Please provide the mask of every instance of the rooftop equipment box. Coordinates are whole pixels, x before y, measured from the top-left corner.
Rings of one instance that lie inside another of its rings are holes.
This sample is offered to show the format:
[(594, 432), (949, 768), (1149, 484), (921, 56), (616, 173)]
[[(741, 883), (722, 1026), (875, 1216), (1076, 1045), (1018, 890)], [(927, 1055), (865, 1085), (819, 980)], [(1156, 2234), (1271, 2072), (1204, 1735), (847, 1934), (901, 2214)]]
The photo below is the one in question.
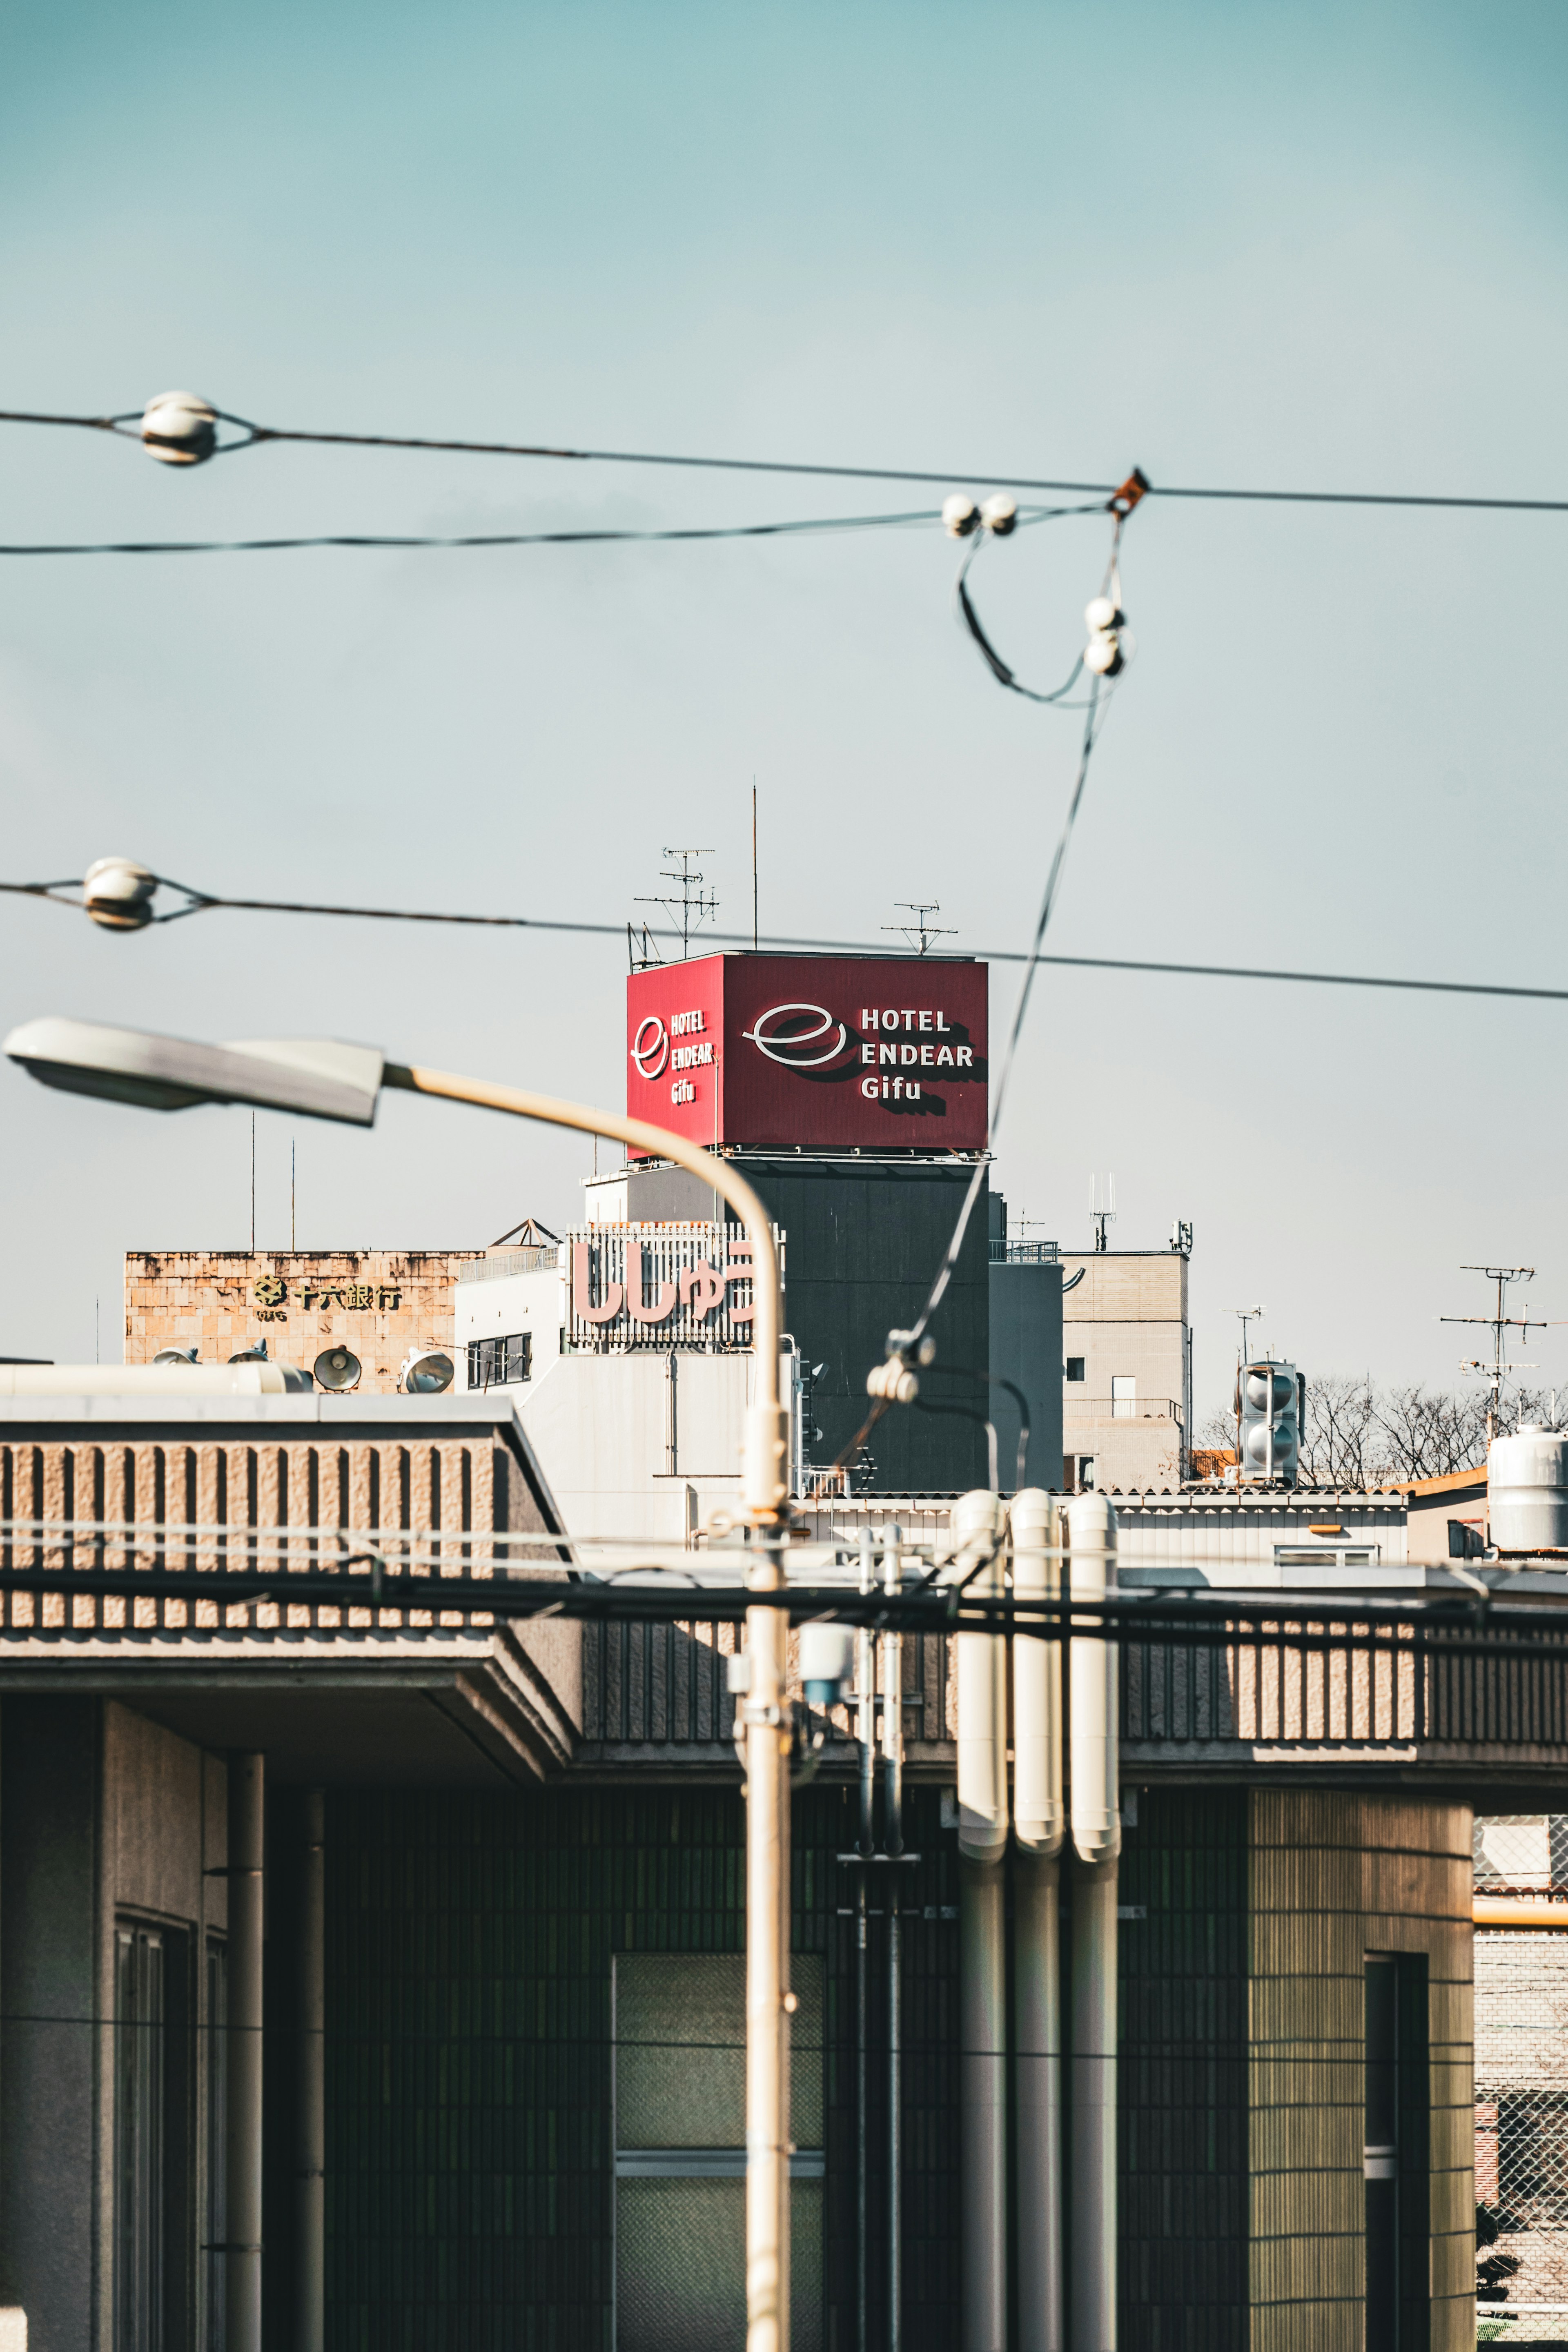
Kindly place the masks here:
[(959, 959), (864, 958), (727, 953), (635, 972), (627, 987), (627, 1112), (702, 1145), (840, 1148), (935, 1153), (984, 1150), (987, 1139), (987, 971), (982, 963)]

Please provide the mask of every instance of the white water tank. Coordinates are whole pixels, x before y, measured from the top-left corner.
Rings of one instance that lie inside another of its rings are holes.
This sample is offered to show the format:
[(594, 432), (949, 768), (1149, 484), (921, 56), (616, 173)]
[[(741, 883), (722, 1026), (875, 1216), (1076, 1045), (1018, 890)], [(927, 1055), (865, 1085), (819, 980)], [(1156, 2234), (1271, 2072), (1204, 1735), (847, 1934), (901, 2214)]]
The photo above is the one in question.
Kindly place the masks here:
[(1491, 1544), (1501, 1553), (1568, 1552), (1568, 1434), (1528, 1423), (1511, 1434), (1493, 1439), (1489, 1454), (1489, 1515)]

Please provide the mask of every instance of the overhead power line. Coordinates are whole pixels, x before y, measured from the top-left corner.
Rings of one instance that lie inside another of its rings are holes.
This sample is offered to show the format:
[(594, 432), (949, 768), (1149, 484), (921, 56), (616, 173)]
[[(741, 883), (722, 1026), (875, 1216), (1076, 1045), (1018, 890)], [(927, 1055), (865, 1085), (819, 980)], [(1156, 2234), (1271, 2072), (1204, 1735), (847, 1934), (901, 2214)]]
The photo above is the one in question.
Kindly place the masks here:
[[(940, 509), (724, 526), (647, 529), (597, 528), (531, 532), (453, 535), (384, 534), (325, 534), (233, 541), (168, 541), (0, 543), (0, 556), (151, 555), (294, 551), (324, 548), (371, 550), (468, 549), (632, 542), (679, 542), (826, 534), (921, 525), (940, 520)], [(1025, 511), (1019, 518), (1021, 525), (1055, 519), (1054, 513)]]
[[(618, 464), (844, 479), (982, 485), (1108, 499), (1117, 492), (1117, 483), (1037, 478), (996, 467), (901, 467), (610, 449), (266, 426), (201, 404), (208, 419), (235, 427), (240, 437), (226, 443), (212, 438), (199, 455), (203, 459), (272, 442), (517, 457), (535, 460)], [(1568, 499), (1415, 492), (1179, 485), (1150, 482), (1149, 494), (1158, 498), (1268, 503), (1568, 514)], [(92, 430), (145, 441), (157, 451), (157, 430), (144, 431), (142, 411), (106, 416), (0, 410), (0, 422)]]
[[(1065, 969), (1550, 1002), (1568, 1002), (1568, 989), (1490, 982), (1432, 979), (1291, 968), (1240, 967), (1205, 962), (1031, 952), (1027, 950), (975, 949), (961, 956), (934, 947), (924, 960), (931, 965), (947, 961), (1044, 964)], [(247, 911), (517, 930), (612, 939), (624, 943), (626, 925), (607, 922), (232, 898), (198, 891), (157, 877), (160, 886), (183, 890), (188, 903), (165, 914), (149, 916), (149, 924), (163, 924), (208, 911)], [(758, 943), (773, 950), (885, 959), (888, 951), (882, 942), (761, 933)], [(76, 881), (21, 884), (0, 882), (0, 894), (26, 896), (80, 911), (88, 902), (64, 894), (82, 887)], [(712, 930), (703, 936), (714, 947), (752, 948), (754, 934)]]

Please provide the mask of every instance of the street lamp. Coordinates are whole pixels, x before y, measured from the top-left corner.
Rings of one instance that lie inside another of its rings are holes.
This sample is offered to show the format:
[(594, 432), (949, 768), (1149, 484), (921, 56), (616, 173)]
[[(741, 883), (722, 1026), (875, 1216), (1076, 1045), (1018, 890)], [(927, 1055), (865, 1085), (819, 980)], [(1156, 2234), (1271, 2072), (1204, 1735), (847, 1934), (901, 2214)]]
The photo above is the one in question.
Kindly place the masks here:
[(370, 1127), (383, 1087), (437, 1097), (609, 1139), (678, 1163), (723, 1196), (743, 1226), (752, 1251), (756, 1400), (746, 1411), (742, 1508), (754, 1537), (746, 1581), (757, 1599), (746, 1614), (749, 1684), (744, 1695), (747, 1843), (747, 2105), (746, 2268), (749, 2352), (789, 2352), (788, 2230), (788, 1763), (790, 1727), (785, 1680), (787, 1622), (780, 1537), (787, 1503), (785, 1417), (778, 1391), (782, 1312), (778, 1263), (771, 1223), (758, 1196), (731, 1163), (657, 1126), (515, 1088), (387, 1061), (379, 1050), (324, 1040), (254, 1040), (217, 1046), (66, 1018), (44, 1018), (23, 1024), (5, 1038), (4, 1052), (45, 1085), (169, 1111), (211, 1102), (236, 1103)]

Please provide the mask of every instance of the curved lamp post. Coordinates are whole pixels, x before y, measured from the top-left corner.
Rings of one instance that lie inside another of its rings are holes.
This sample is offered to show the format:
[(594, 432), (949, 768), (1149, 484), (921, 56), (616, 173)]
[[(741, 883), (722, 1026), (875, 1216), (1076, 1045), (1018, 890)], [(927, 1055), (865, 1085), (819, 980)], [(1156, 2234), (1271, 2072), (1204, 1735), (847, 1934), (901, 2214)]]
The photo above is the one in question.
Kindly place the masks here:
[[(153, 1108), (177, 1109), (205, 1102), (234, 1103), (370, 1126), (382, 1087), (445, 1098), (599, 1136), (677, 1162), (722, 1195), (744, 1226), (752, 1253), (756, 1392), (745, 1423), (743, 1502), (754, 1539), (746, 1581), (759, 1600), (746, 1613), (750, 1682), (744, 1696), (747, 1837), (747, 2099), (746, 2278), (749, 2352), (789, 2352), (788, 2158), (788, 1791), (789, 1714), (785, 1681), (786, 1610), (772, 1599), (784, 1588), (779, 1537), (787, 1505), (785, 1413), (779, 1394), (780, 1294), (777, 1253), (763, 1204), (731, 1164), (654, 1125), (509, 1087), (387, 1061), (378, 1050), (323, 1040), (254, 1040), (216, 1046), (60, 1017), (25, 1024), (5, 1037), (4, 1052), (44, 1084)], [(259, 2345), (236, 2343), (236, 2352), (259, 2352)]]

